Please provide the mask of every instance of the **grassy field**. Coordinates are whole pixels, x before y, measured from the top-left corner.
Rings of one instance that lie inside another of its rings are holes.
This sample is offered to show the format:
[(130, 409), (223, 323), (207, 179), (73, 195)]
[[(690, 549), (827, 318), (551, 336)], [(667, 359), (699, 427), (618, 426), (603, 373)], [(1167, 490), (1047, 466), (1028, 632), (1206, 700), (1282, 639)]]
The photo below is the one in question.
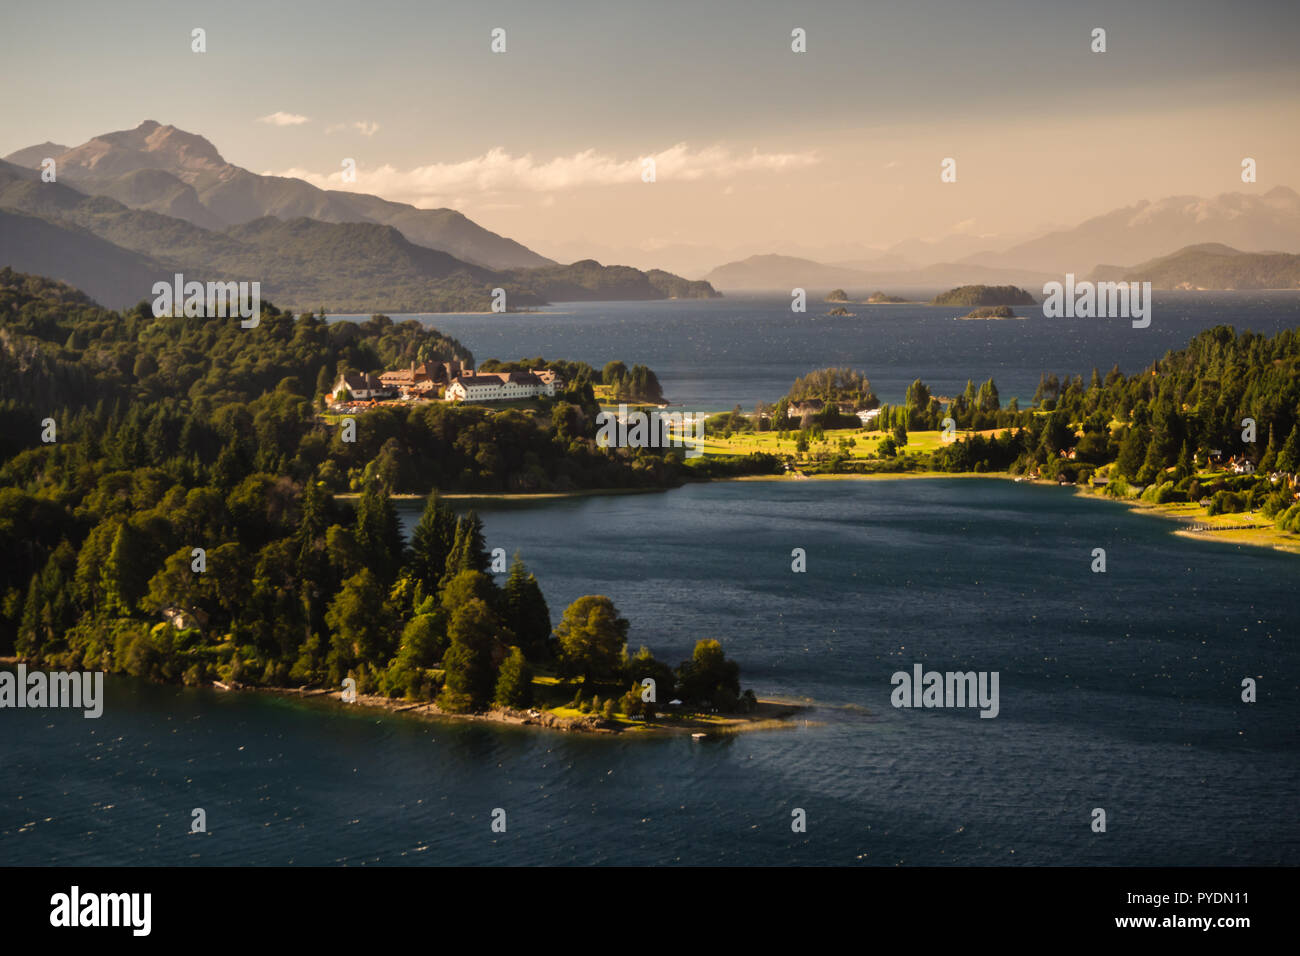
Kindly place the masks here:
[[(784, 457), (795, 457), (798, 463), (812, 462), (811, 455), (822, 452), (839, 453), (841, 440), (853, 439), (854, 443), (845, 453), (847, 460), (866, 460), (876, 455), (881, 441), (886, 437), (885, 433), (864, 431), (857, 428), (827, 430), (823, 441), (810, 442), (808, 454), (800, 455), (796, 451), (798, 435), (788, 434), (782, 438), (776, 432), (746, 432), (733, 434), (729, 439), (716, 434), (704, 440), (702, 449), (706, 455), (725, 456), (744, 455), (761, 452)], [(909, 432), (907, 444), (902, 450), (909, 454), (927, 454), (936, 450), (944, 444), (941, 430)], [(979, 433), (986, 436), (997, 435), (999, 430), (990, 430)], [(959, 432), (956, 439), (960, 440), (970, 433)]]

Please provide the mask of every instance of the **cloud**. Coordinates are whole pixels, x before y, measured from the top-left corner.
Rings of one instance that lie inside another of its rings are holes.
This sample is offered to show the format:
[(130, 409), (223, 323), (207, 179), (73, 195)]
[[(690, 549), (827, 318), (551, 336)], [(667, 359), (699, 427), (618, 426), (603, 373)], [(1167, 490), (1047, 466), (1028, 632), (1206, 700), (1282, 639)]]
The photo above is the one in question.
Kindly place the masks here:
[(421, 206), (442, 204), (450, 194), (462, 199), (512, 192), (554, 193), (589, 187), (640, 184), (644, 159), (654, 159), (657, 184), (731, 178), (746, 173), (781, 173), (807, 168), (820, 162), (815, 152), (790, 153), (738, 152), (716, 145), (696, 150), (681, 142), (659, 152), (633, 158), (620, 158), (590, 149), (541, 161), (529, 153), (517, 156), (496, 147), (479, 156), (458, 162), (435, 163), (402, 171), (390, 165), (358, 170), (357, 183), (343, 183), (341, 171), (323, 174), (297, 168), (267, 174), (303, 179), (319, 187), (369, 192)]
[(303, 124), (309, 122), (309, 118), (301, 115), (288, 113), (282, 111), (278, 111), (258, 118), (257, 122), (277, 126), (294, 126)]
[(379, 124), (368, 121), (357, 121), (350, 123), (339, 123), (333, 124), (325, 129), (325, 133), (328, 134), (354, 129), (358, 131), (363, 135), (367, 137), (373, 136), (379, 129)]

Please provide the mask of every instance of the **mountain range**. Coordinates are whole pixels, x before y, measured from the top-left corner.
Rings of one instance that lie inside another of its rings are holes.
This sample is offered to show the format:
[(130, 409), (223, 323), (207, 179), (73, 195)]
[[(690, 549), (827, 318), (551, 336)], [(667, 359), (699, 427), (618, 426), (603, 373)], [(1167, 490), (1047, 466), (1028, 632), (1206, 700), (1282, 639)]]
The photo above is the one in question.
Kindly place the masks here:
[(284, 219), (309, 218), (324, 222), (367, 222), (395, 226), (410, 242), (445, 251), (466, 262), (495, 270), (556, 264), (519, 243), (482, 228), (453, 209), (427, 210), (365, 194), (322, 189), (299, 179), (256, 174), (227, 162), (207, 138), (149, 120), (132, 129), (99, 135), (72, 149), (51, 142), (23, 149), (3, 158), (9, 163), (36, 170), (47, 156), (55, 161), (58, 180), (86, 194), (108, 196), (128, 206), (180, 218), (206, 229), (219, 229), (268, 216)]
[[(1224, 288), (1290, 287), (1288, 262), (1239, 259), (1240, 255), (1300, 253), (1300, 195), (1290, 188), (1144, 201), (995, 250), (989, 237), (961, 235), (938, 241), (905, 240), (880, 250), (821, 247), (833, 260), (777, 254), (752, 255), (717, 267), (695, 282), (661, 269), (605, 266), (588, 257), (564, 266), (515, 241), (485, 229), (453, 209), (422, 209), (368, 194), (322, 189), (299, 179), (255, 174), (226, 161), (207, 138), (148, 120), (133, 129), (103, 134), (74, 147), (48, 141), (19, 150), (0, 161), (0, 264), (52, 276), (81, 287), (108, 306), (126, 307), (147, 297), (153, 281), (181, 272), (199, 279), (261, 280), (264, 295), (283, 307), (357, 311), (478, 311), (488, 308), (492, 288), (505, 288), (511, 308), (564, 300), (712, 297), (721, 290), (935, 290), (970, 284), (1037, 286), (1066, 274), (1118, 276), (1155, 269), (1146, 279), (1163, 287)], [(641, 251), (636, 261), (685, 263), (707, 247), (683, 245)], [(58, 182), (43, 182), (39, 169), (53, 159)], [(579, 243), (555, 245), (576, 253)]]
[(1013, 268), (1001, 268), (968, 263), (938, 263), (920, 268), (861, 269), (839, 264), (827, 264), (797, 257), (778, 255), (757, 255), (718, 267), (704, 277), (711, 286), (724, 291), (788, 291), (796, 287), (821, 291), (832, 288), (859, 289), (889, 287), (896, 289), (934, 289), (973, 284), (1030, 286), (1039, 285), (1051, 278), (1051, 274)]
[[(1300, 194), (1282, 185), (1261, 193), (1227, 193), (1214, 197), (1176, 196), (1153, 202), (1145, 201), (1092, 218), (1070, 229), (1058, 230), (1015, 244), (1000, 252), (986, 250), (917, 268), (906, 261), (924, 252), (924, 246), (901, 243), (889, 248), (880, 259), (857, 262), (823, 263), (790, 256), (760, 255), (721, 265), (705, 275), (705, 279), (720, 290), (773, 290), (884, 287), (918, 289), (977, 283), (1033, 286), (1071, 272), (1081, 276), (1095, 271), (1101, 264), (1118, 262), (1148, 263), (1191, 245), (1220, 244), (1245, 253), (1283, 252), (1300, 253)], [(957, 246), (935, 245), (931, 251), (956, 251)], [(1221, 288), (1194, 280), (1191, 287)], [(1210, 273), (1204, 281), (1216, 282)]]
[(1100, 266), (1088, 277), (1094, 281), (1151, 282), (1153, 289), (1269, 290), (1300, 289), (1300, 255), (1272, 252), (1244, 252), (1219, 243), (1189, 245), (1172, 254), (1147, 261), (1131, 267)]
[[(0, 163), (0, 264), (57, 278), (85, 290), (104, 305), (124, 308), (149, 297), (153, 282), (179, 272), (198, 280), (260, 280), (263, 295), (281, 307), (357, 311), (482, 311), (489, 307), (492, 288), (505, 288), (510, 308), (532, 306), (553, 300), (712, 297), (713, 288), (662, 271), (603, 266), (589, 259), (563, 266), (448, 209), (426, 210), (362, 194), (320, 189), (301, 180), (258, 175), (226, 162), (206, 138), (148, 120), (135, 129), (100, 135), (73, 149), (49, 142), (19, 150)], [(45, 159), (54, 159), (55, 182), (45, 182), (39, 172)]]

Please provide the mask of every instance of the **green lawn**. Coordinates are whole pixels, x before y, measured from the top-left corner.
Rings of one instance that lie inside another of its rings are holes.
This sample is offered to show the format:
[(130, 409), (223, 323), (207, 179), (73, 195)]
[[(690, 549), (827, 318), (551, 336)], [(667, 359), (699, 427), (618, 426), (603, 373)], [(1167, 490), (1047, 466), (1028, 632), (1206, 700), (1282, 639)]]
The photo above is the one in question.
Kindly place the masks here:
[[(744, 432), (733, 434), (729, 439), (714, 434), (703, 441), (703, 450), (706, 455), (727, 456), (744, 455), (761, 452), (785, 457), (793, 456), (802, 461), (812, 460), (796, 454), (797, 434), (788, 434), (782, 439), (774, 432)], [(877, 452), (880, 442), (887, 436), (883, 433), (852, 428), (825, 431), (825, 441), (811, 442), (808, 450), (813, 453), (825, 451), (836, 455), (840, 450), (839, 440), (852, 438), (856, 444), (847, 450), (848, 460), (865, 460)], [(941, 430), (908, 432), (908, 441), (904, 449), (909, 454), (927, 454), (936, 450), (944, 444)], [(999, 430), (991, 430), (980, 433), (987, 436), (998, 434)], [(958, 432), (957, 436), (960, 441), (968, 433)]]

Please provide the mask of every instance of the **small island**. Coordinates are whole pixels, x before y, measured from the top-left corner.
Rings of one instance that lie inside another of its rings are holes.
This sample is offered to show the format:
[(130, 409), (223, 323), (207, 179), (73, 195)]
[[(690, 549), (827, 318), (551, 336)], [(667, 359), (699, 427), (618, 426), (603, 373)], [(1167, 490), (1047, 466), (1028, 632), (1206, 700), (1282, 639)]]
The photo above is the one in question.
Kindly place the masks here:
[(954, 288), (936, 296), (930, 304), (938, 306), (959, 306), (963, 307), (1033, 305), (1038, 304), (1030, 293), (1016, 286), (967, 285)]
[(1020, 318), (1009, 306), (1003, 305), (985, 306), (976, 308), (966, 315), (957, 317), (959, 319), (997, 319)]
[(837, 317), (853, 317), (855, 314), (842, 307), (838, 307), (826, 313), (828, 316)]
[(886, 294), (882, 291), (877, 291), (866, 299), (866, 304), (901, 304), (910, 301), (901, 297)]
[(848, 302), (849, 298), (847, 292), (843, 289), (837, 288), (828, 293), (824, 300), (829, 303), (835, 303)]

